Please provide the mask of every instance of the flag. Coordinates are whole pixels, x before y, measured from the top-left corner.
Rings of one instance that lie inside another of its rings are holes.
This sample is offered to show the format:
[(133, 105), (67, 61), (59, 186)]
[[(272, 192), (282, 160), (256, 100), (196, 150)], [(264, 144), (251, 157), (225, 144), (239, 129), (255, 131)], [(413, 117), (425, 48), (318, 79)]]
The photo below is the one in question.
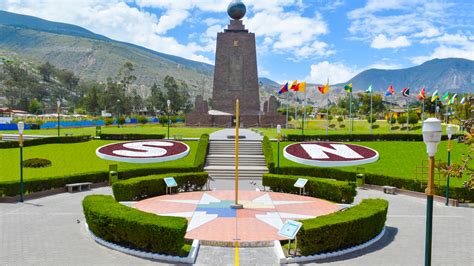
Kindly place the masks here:
[(298, 83), (297, 86), (297, 91), (301, 92), (305, 92), (306, 86), (306, 82), (300, 82), (302, 83)]
[(294, 80), (290, 86), (289, 85), (290, 90), (297, 91), (298, 91), (298, 83), (296, 79), (295, 82)]
[(280, 90), (278, 93), (280, 94), (280, 95), (285, 93), (288, 92), (288, 81)]
[(324, 94), (328, 93), (329, 87), (329, 82), (328, 82), (323, 86), (318, 86), (318, 90), (322, 93), (320, 94)]
[(405, 97), (409, 97), (409, 92), (410, 94), (409, 89), (410, 88), (404, 88), (401, 93), (403, 93), (401, 94)]
[(425, 94), (425, 88), (422, 88), (418, 95), (417, 94), (417, 99), (421, 101), (425, 99), (426, 95)]
[(349, 84), (344, 86), (344, 88), (347, 93), (351, 93), (352, 91), (352, 83)]
[(448, 102), (450, 98), (449, 97), (449, 93), (447, 92), (445, 92), (442, 97), (441, 99), (447, 102)]
[(466, 103), (465, 100), (466, 102), (466, 97), (463, 97), (460, 102), (460, 104), (465, 104)]
[(365, 93), (372, 93), (373, 92), (372, 85), (372, 83), (367, 90), (366, 89)]
[(431, 102), (433, 102), (437, 99), (439, 98), (438, 91), (437, 89), (433, 94), (431, 100)]
[(448, 101), (448, 105), (453, 105), (455, 102), (455, 100), (457, 96), (457, 94), (454, 94), (452, 98)]
[(389, 87), (386, 92), (385, 96), (390, 96), (394, 94), (395, 92), (393, 89), (392, 85), (390, 86)]

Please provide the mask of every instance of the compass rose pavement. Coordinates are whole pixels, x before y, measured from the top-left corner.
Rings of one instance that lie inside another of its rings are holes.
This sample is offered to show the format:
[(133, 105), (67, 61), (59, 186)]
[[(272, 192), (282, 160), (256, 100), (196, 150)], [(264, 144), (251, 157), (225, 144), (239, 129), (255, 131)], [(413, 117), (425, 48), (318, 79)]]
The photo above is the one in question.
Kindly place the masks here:
[(208, 241), (229, 242), (237, 240), (241, 242), (283, 240), (277, 233), (286, 220), (296, 220), (312, 218), (340, 210), (342, 206), (320, 199), (290, 194), (270, 192), (250, 191), (239, 191), (239, 203), (245, 207), (237, 210), (231, 208), (235, 196), (234, 191), (209, 191), (205, 192), (193, 192), (161, 196), (148, 199), (135, 203), (134, 207), (140, 210), (164, 216), (176, 216), (188, 219), (188, 226), (185, 238)]

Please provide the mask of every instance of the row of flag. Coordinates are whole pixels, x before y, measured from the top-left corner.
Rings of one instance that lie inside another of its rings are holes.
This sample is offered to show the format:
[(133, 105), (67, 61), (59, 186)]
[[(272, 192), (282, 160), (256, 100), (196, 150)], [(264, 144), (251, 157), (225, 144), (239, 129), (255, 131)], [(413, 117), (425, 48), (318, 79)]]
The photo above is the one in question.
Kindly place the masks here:
[[(300, 92), (305, 92), (306, 88), (306, 82), (299, 83), (295, 79), (291, 84), (287, 83), (280, 89), (279, 94), (284, 94), (290, 90)], [(445, 92), (440, 99), (446, 101), (448, 105), (454, 104), (458, 94), (454, 94), (451, 98), (448, 92)], [(326, 94), (329, 90), (329, 81), (323, 86), (318, 86), (318, 90), (319, 90), (321, 94)], [(426, 98), (426, 89), (423, 87), (417, 95), (417, 99), (421, 101)], [(391, 96), (395, 94), (395, 89), (394, 91), (393, 86), (389, 86), (384, 96)], [(409, 97), (410, 93), (410, 88), (403, 88), (401, 94), (405, 97)], [(438, 89), (433, 94), (431, 98), (431, 102), (435, 102), (439, 98)], [(344, 86), (344, 90), (348, 93), (352, 93), (352, 83), (351, 83)], [(369, 93), (374, 92), (371, 84), (368, 89), (364, 92)], [(467, 98), (463, 97), (460, 102), (460, 104), (465, 104)]]

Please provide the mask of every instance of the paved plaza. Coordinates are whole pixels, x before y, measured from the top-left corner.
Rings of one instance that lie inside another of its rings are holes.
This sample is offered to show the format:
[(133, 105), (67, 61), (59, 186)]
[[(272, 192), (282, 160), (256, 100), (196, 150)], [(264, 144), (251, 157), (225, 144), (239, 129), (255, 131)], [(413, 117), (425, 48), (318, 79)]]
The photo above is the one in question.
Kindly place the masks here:
[[(138, 258), (108, 249), (94, 242), (87, 234), (84, 228), (84, 217), (82, 213), (81, 201), (88, 194), (111, 194), (111, 189), (106, 187), (80, 193), (65, 193), (34, 200), (21, 204), (0, 204), (0, 265), (156, 265), (157, 262)], [(314, 264), (345, 265), (422, 265), (424, 261), (425, 217), (425, 200), (402, 195), (388, 195), (378, 191), (366, 190), (358, 190), (357, 202), (365, 198), (384, 198), (390, 202), (386, 235), (378, 242), (369, 248), (328, 261), (319, 261)], [(433, 265), (474, 265), (474, 209), (448, 207), (435, 202), (434, 211), (433, 250)], [(202, 246), (196, 262), (201, 265), (234, 265), (236, 249)], [(277, 259), (271, 248), (239, 248), (239, 260), (241, 265), (276, 265)]]

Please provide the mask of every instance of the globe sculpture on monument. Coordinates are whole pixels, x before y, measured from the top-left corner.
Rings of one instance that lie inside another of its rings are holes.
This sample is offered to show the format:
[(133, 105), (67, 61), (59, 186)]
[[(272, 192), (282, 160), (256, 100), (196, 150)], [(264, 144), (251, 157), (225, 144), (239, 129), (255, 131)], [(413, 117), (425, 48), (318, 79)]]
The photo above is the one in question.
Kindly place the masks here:
[[(258, 72), (257, 67), (256, 44), (255, 34), (248, 31), (243, 24), (242, 18), (244, 18), (246, 11), (246, 6), (242, 1), (234, 0), (228, 6), (227, 13), (231, 19), (227, 29), (217, 35), (215, 63), (212, 99), (212, 110), (209, 110), (207, 115), (202, 113), (203, 108), (196, 108), (195, 112), (186, 115), (186, 125), (216, 126), (225, 127), (233, 126), (235, 119), (235, 105), (236, 99), (239, 99), (241, 112), (240, 119), (242, 126), (249, 127), (260, 125), (263, 115), (260, 106)], [(196, 97), (196, 106), (201, 106), (203, 101), (202, 97)], [(280, 118), (279, 121), (274, 121), (275, 125), (285, 119), (282, 117), (275, 116), (275, 119)]]

